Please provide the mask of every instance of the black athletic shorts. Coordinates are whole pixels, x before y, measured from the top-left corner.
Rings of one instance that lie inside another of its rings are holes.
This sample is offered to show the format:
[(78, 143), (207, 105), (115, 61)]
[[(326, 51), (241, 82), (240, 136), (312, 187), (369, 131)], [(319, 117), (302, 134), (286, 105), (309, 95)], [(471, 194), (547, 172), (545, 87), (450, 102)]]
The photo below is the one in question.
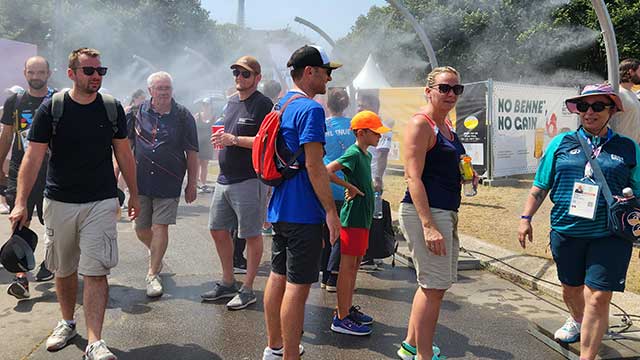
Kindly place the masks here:
[(323, 237), (323, 224), (314, 224), (282, 223), (273, 223), (274, 234), (272, 242), (272, 249), (271, 266), (274, 273), (282, 275), (286, 275), (288, 282), (295, 284), (311, 284), (318, 281), (319, 276)]

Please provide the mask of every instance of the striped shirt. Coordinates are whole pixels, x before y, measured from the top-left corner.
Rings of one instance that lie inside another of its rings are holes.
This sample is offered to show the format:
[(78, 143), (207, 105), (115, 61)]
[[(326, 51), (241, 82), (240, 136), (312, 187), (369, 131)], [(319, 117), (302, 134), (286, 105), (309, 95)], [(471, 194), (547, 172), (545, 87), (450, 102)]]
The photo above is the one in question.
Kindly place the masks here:
[(599, 196), (594, 220), (569, 215), (570, 204), (573, 192), (574, 183), (584, 178), (585, 167), (588, 162), (577, 136), (584, 133), (595, 146), (600, 146), (603, 142), (601, 154), (596, 158), (613, 195), (621, 195), (623, 187), (631, 187), (636, 195), (640, 197), (640, 149), (637, 143), (630, 139), (609, 130), (611, 134), (609, 140), (590, 136), (581, 129), (560, 134), (553, 138), (540, 162), (533, 185), (544, 190), (550, 190), (550, 198), (554, 205), (551, 212), (551, 228), (561, 234), (577, 238), (592, 238), (605, 237), (610, 235), (607, 225), (607, 208), (606, 201), (601, 190)]

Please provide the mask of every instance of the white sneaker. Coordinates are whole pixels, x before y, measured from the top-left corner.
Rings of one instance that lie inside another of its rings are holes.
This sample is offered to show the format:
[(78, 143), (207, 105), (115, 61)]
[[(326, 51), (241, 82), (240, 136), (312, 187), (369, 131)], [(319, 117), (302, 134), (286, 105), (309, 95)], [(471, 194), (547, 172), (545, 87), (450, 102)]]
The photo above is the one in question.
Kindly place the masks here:
[(146, 295), (149, 297), (158, 297), (162, 295), (163, 293), (163, 287), (161, 283), (160, 277), (156, 274), (157, 275), (147, 275), (146, 280), (147, 284)]
[(65, 321), (61, 320), (54, 329), (51, 335), (47, 338), (46, 345), (46, 349), (49, 351), (54, 351), (59, 350), (66, 346), (69, 340), (70, 340), (77, 335), (77, 332), (74, 325), (68, 325)]
[(0, 204), (0, 214), (4, 215), (9, 214), (10, 214), (10, 210), (8, 206), (3, 204)]
[(571, 343), (576, 342), (580, 339), (581, 323), (577, 322), (570, 316), (566, 321), (562, 327), (555, 332), (554, 337), (557, 340), (566, 343)]
[(87, 346), (85, 354), (82, 360), (117, 360), (117, 357), (108, 349), (104, 340), (99, 340)]
[[(263, 360), (281, 360), (283, 357), (284, 352), (283, 348), (278, 349), (274, 350), (269, 347), (265, 347), (264, 351), (263, 352)], [(299, 354), (301, 357), (304, 353), (304, 348), (302, 344), (299, 344)]]

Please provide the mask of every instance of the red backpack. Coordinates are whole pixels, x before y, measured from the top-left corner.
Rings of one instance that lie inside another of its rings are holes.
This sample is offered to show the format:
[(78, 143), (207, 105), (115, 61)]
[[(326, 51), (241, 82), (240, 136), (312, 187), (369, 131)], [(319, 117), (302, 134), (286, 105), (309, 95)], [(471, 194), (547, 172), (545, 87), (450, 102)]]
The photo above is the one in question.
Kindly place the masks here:
[(306, 97), (302, 95), (294, 95), (285, 102), (281, 108), (277, 109), (276, 108), (266, 115), (255, 137), (252, 148), (252, 163), (258, 179), (267, 185), (272, 186), (277, 186), (285, 180), (289, 179), (296, 175), (300, 170), (300, 165), (296, 159), (304, 152), (302, 145), (294, 154), (288, 149), (280, 133), (280, 123), (281, 117), (289, 103), (296, 99)]

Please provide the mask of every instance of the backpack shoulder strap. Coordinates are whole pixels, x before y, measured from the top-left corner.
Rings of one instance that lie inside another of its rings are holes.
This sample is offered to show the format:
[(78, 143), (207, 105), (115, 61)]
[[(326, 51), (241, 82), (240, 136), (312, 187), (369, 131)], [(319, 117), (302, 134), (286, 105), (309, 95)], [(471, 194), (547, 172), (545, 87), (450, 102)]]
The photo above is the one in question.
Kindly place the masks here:
[(283, 114), (287, 106), (294, 100), (301, 98), (306, 98), (306, 96), (301, 94), (294, 94), (296, 95), (292, 95), (282, 106), (279, 110), (281, 115), (282, 114)]
[(101, 94), (102, 98), (107, 114), (108, 119), (112, 126), (113, 133), (116, 134), (118, 131), (118, 125), (117, 120), (118, 114), (116, 101), (114, 97), (108, 94)]
[(51, 109), (52, 123), (52, 136), (56, 135), (57, 126), (63, 114), (64, 102), (64, 96), (68, 92), (64, 91), (62, 92), (58, 92), (52, 95), (52, 105)]

